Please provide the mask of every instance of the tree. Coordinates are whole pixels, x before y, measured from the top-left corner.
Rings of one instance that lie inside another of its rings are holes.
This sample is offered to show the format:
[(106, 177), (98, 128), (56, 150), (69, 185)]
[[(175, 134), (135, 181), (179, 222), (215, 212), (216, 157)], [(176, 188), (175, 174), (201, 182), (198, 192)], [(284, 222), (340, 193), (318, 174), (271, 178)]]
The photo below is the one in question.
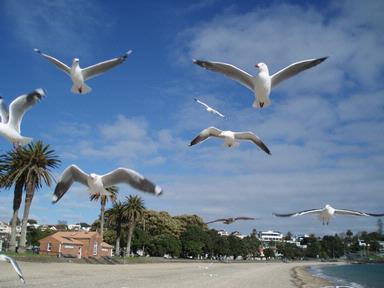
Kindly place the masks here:
[(258, 239), (254, 233), (251, 234), (251, 235), (244, 238), (243, 240), (245, 244), (246, 250), (248, 255), (253, 255), (251, 256), (256, 257), (259, 253), (259, 248), (261, 244), (260, 240)]
[(93, 201), (100, 201), (101, 208), (100, 209), (100, 233), (102, 241), (103, 241), (104, 228), (105, 216), (105, 208), (108, 201), (108, 199), (112, 202), (116, 201), (118, 191), (118, 187), (114, 186), (112, 186), (105, 189), (111, 194), (107, 195), (99, 193), (93, 194), (90, 195), (90, 200)]
[(270, 248), (267, 248), (263, 250), (263, 252), (264, 256), (268, 259), (270, 258), (274, 258), (275, 256), (274, 250)]
[(53, 177), (50, 170), (57, 167), (61, 161), (60, 161), (55, 153), (55, 151), (50, 149), (49, 145), (45, 145), (42, 141), (37, 141), (36, 143), (32, 143), (7, 153), (0, 161), (0, 182), (2, 186), (9, 187), (14, 184), (26, 192), (24, 209), (22, 223), (19, 251), (24, 253), (26, 246), (26, 240), (27, 222), (31, 206), (35, 191), (41, 188), (45, 184), (51, 186)]
[(247, 253), (246, 247), (244, 244), (243, 240), (238, 237), (234, 235), (229, 235), (228, 238), (230, 253), (234, 258), (235, 260), (238, 256), (242, 256), (245, 257)]
[(126, 250), (128, 255), (130, 255), (131, 251), (131, 243), (133, 232), (138, 221), (142, 219), (145, 209), (144, 203), (141, 197), (137, 196), (133, 196), (131, 195), (127, 198), (126, 207), (126, 211), (125, 216), (128, 222), (127, 248)]
[(181, 251), (181, 242), (175, 237), (171, 235), (164, 234), (162, 235), (158, 235), (152, 238), (149, 244), (149, 250), (151, 255), (156, 256), (163, 256), (166, 254), (168, 254), (174, 257), (178, 257), (180, 255)]
[(208, 241), (209, 237), (208, 235), (200, 226), (196, 225), (192, 225), (187, 227), (185, 231), (181, 234), (180, 238), (182, 245), (182, 253), (184, 257), (193, 256), (191, 257), (196, 257), (202, 254), (206, 250), (210, 250), (205, 248), (207, 248), (206, 245)]
[(126, 219), (126, 204), (122, 203), (121, 201), (118, 201), (114, 203), (112, 208), (108, 209), (106, 212), (107, 222), (110, 227), (113, 227), (116, 233), (115, 251), (115, 255), (119, 256), (120, 254), (120, 246), (121, 238), (122, 226)]

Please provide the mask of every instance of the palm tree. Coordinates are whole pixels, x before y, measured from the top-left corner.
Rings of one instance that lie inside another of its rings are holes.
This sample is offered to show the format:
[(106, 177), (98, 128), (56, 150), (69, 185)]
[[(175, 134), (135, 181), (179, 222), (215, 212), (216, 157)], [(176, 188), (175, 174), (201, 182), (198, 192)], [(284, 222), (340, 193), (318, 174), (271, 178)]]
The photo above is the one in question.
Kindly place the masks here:
[(101, 207), (100, 210), (100, 230), (101, 240), (103, 241), (104, 228), (105, 214), (105, 208), (107, 201), (108, 203), (108, 199), (113, 203), (117, 200), (118, 187), (114, 186), (112, 186), (105, 189), (111, 194), (107, 195), (99, 193), (90, 195), (90, 200), (92, 201), (96, 201), (100, 200)]
[(122, 226), (126, 219), (126, 204), (121, 202), (122, 201), (118, 201), (114, 203), (112, 208), (107, 210), (105, 214), (106, 214), (108, 221), (108, 225), (112, 226), (115, 228), (116, 232), (115, 255), (119, 256), (120, 254), (120, 242), (121, 236)]
[[(12, 150), (7, 153), (0, 156), (0, 187), (7, 189), (10, 189), (14, 184), (12, 181), (8, 181), (9, 179), (9, 175), (15, 173), (17, 169), (20, 165), (21, 159), (20, 154), (16, 153), (16, 150)], [(11, 236), (9, 249), (12, 251), (15, 251), (16, 245), (16, 230), (18, 219), (18, 214), (20, 206), (22, 201), (22, 196), (24, 180), (20, 178), (19, 180), (15, 182), (14, 193), (13, 206), (13, 214), (11, 222)]]
[(145, 209), (144, 202), (141, 197), (137, 196), (133, 196), (131, 194), (128, 198), (127, 196), (127, 201), (125, 205), (126, 207), (126, 216), (128, 223), (128, 227), (127, 248), (127, 254), (129, 257), (131, 250), (131, 242), (134, 229), (137, 222), (140, 221), (143, 216)]
[[(15, 196), (20, 197), (20, 190), (26, 190), (24, 211), (23, 213), (21, 233), (19, 248), (19, 252), (24, 252), (26, 247), (26, 238), (27, 222), (32, 201), (36, 190), (41, 188), (44, 183), (49, 186), (51, 185), (53, 177), (50, 171), (51, 168), (55, 168), (59, 165), (60, 161), (55, 153), (55, 151), (50, 149), (49, 145), (45, 145), (42, 141), (38, 141), (35, 143), (31, 143), (26, 146), (20, 147), (13, 151), (7, 153), (6, 156), (2, 157), (0, 163), (0, 184), (4, 187), (9, 187), (15, 184)], [(14, 200), (14, 209), (18, 202)]]

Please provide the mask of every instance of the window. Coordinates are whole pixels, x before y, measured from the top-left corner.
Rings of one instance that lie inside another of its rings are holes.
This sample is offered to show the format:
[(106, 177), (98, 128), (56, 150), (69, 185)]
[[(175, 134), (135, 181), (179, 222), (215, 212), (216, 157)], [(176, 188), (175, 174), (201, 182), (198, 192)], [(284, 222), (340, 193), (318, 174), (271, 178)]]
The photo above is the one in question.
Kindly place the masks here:
[(93, 255), (97, 255), (98, 245), (96, 241), (95, 240), (93, 247)]
[(52, 246), (51, 242), (48, 242), (47, 247), (47, 251), (52, 251)]
[(64, 244), (64, 248), (68, 249), (72, 249), (75, 247), (72, 245), (68, 244)]

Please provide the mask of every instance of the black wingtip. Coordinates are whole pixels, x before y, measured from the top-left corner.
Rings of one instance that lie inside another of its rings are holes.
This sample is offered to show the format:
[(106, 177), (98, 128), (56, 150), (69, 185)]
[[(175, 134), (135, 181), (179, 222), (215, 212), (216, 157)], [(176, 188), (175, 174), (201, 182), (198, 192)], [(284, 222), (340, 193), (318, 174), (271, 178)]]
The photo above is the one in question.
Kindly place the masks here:
[(125, 54), (120, 57), (124, 60), (126, 60), (127, 59), (129, 55), (133, 52), (132, 50), (128, 50)]
[(318, 58), (316, 62), (319, 63), (323, 62), (324, 61), (328, 58), (330, 57), (328, 56), (324, 56), (326, 57)]
[(193, 58), (193, 63), (202, 67), (205, 68), (205, 61), (194, 59)]

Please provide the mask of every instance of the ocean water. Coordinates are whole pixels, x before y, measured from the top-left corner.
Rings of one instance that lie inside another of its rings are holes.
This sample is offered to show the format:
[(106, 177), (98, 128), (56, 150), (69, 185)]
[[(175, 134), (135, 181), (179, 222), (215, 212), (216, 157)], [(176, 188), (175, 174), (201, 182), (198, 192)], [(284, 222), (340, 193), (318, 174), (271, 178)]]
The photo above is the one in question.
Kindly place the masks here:
[(384, 264), (351, 264), (349, 265), (338, 265), (318, 267), (313, 267), (309, 270), (313, 275), (321, 277), (329, 280), (338, 286), (347, 286), (355, 288), (384, 288)]

